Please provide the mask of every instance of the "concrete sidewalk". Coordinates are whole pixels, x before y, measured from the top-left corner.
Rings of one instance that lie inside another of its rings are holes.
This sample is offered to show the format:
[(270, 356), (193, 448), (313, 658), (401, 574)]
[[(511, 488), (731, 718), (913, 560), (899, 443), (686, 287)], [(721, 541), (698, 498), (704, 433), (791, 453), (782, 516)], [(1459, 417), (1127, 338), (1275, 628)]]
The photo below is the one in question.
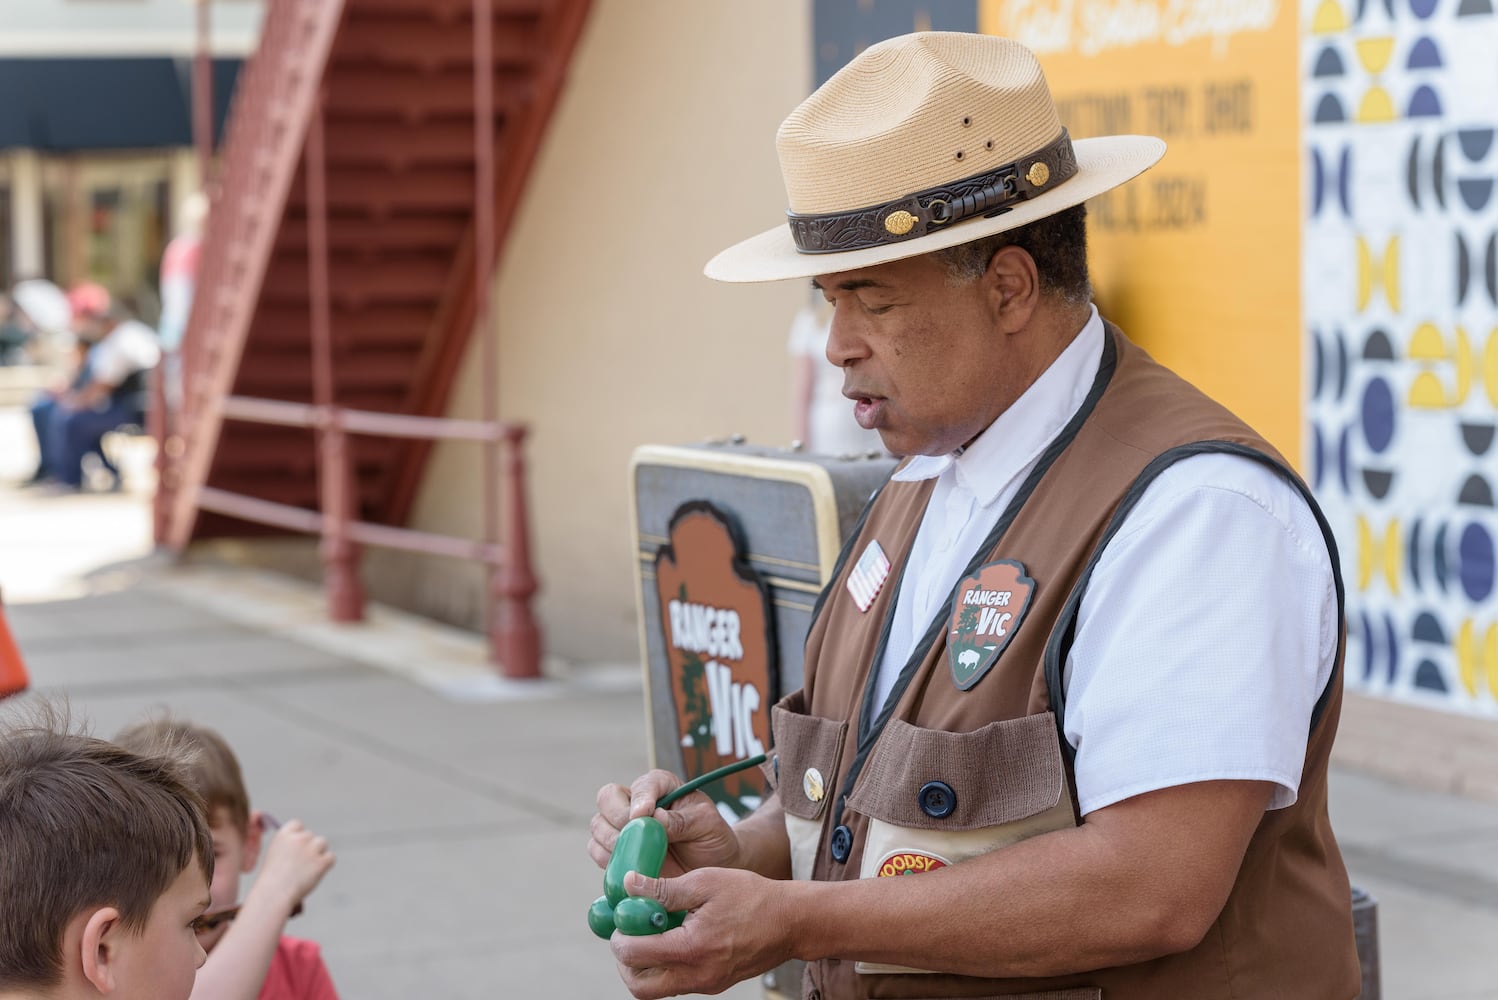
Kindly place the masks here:
[[(634, 672), (552, 663), (552, 681), (523, 692), (485, 681), (477, 639), (382, 613), (369, 626), (337, 627), (320, 622), (317, 591), (244, 574), (174, 567), (149, 557), (143, 494), (44, 498), (0, 488), (0, 575), (10, 619), (41, 695), (64, 698), (104, 736), (152, 711), (167, 709), (221, 730), (240, 755), (255, 804), (282, 819), (298, 817), (330, 838), (340, 860), (290, 931), (322, 941), (335, 981), (346, 998), (624, 997), (606, 947), (586, 931), (583, 911), (600, 890), (600, 874), (583, 853), (596, 787), (640, 773), (647, 765), (642, 696)], [(1498, 997), (1498, 805), (1392, 783), (1344, 768), (1333, 773), (1333, 815), (1354, 880), (1379, 899), (1384, 997), (1394, 1000), (1469, 1000)], [(24, 475), (27, 456), (0, 446), (0, 484)], [(756, 984), (742, 984), (726, 995), (741, 999), (761, 996)]]

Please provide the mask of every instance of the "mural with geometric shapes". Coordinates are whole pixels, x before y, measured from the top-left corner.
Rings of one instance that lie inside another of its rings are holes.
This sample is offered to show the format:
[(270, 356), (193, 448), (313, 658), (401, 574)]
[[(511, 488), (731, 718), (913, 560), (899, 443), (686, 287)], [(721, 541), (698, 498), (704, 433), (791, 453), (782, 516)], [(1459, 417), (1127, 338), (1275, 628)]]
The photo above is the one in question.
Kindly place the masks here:
[(1495, 595), (1498, 375), (1498, 27), (1492, 0), (1308, 0), (1302, 9), (1303, 127), (1306, 178), (1301, 263), (1306, 376), (1306, 470), (1338, 538), (1347, 590), (1348, 630), (1347, 684), (1364, 692), (1465, 712), (1498, 717), (1498, 600)]

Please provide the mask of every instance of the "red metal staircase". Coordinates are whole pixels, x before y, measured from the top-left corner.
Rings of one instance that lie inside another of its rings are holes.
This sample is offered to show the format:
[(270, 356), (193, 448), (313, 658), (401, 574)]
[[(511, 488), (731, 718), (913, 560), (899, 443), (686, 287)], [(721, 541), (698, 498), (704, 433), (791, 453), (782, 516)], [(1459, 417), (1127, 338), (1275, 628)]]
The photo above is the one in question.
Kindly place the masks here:
[[(319, 434), (325, 434), (331, 407), (409, 416), (440, 417), (479, 309), (481, 257), (502, 247), (585, 19), (589, 0), (270, 0), (259, 48), (242, 73), (228, 124), (189, 325), (182, 347), (182, 398), (163, 433), (157, 537), (179, 551), (195, 538), (312, 529), (296, 512), (327, 512), (329, 482), (319, 463)], [(413, 435), (388, 440), (350, 427), (348, 517), (372, 525), (403, 525), (414, 500), (431, 442)], [(427, 435), (518, 442), (523, 431), (500, 427), (488, 413), (489, 430)], [(488, 74), (474, 72), (487, 53), (474, 33), (475, 11), (489, 10)], [(280, 517), (253, 518), (224, 497), (251, 498)], [(258, 401), (313, 405), (312, 409), (268, 409)], [(492, 157), (486, 154), (486, 120), (492, 122)]]

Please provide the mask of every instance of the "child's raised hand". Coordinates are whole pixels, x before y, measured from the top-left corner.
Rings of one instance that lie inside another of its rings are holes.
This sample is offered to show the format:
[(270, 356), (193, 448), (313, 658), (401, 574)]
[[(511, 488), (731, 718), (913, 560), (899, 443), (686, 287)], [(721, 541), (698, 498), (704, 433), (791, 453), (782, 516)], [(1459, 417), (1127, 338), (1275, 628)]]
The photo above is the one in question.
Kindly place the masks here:
[(315, 835), (294, 818), (281, 826), (270, 841), (261, 870), (256, 879), (255, 887), (258, 891), (264, 882), (266, 890), (274, 891), (289, 911), (314, 889), (335, 862), (335, 855), (329, 850), (326, 838)]

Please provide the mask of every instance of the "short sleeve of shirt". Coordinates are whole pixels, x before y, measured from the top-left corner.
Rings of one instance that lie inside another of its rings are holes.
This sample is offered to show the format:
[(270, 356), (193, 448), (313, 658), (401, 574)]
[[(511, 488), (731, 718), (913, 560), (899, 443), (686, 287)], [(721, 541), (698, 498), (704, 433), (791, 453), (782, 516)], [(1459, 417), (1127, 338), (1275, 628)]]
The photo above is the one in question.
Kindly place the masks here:
[(259, 994), (258, 1000), (338, 1000), (331, 978), (321, 958), (319, 946), (315, 942), (283, 935), (278, 945), (265, 981)]
[(160, 352), (153, 332), (142, 324), (128, 321), (116, 327), (91, 350), (88, 357), (88, 367), (92, 379), (110, 386), (117, 386), (135, 372), (154, 367), (159, 360)]
[(1266, 466), (1240, 456), (1208, 453), (1178, 461), (1152, 482), (1100, 558), (1080, 608), (1075, 641), (1065, 666), (1065, 735), (1076, 752), (1077, 794), (1082, 815), (1145, 792), (1206, 780), (1262, 780), (1277, 786), (1269, 808), (1282, 808), (1295, 803), (1314, 705), (1330, 679), (1337, 643), (1337, 606), (1330, 556), (1314, 516), (1299, 492)]

